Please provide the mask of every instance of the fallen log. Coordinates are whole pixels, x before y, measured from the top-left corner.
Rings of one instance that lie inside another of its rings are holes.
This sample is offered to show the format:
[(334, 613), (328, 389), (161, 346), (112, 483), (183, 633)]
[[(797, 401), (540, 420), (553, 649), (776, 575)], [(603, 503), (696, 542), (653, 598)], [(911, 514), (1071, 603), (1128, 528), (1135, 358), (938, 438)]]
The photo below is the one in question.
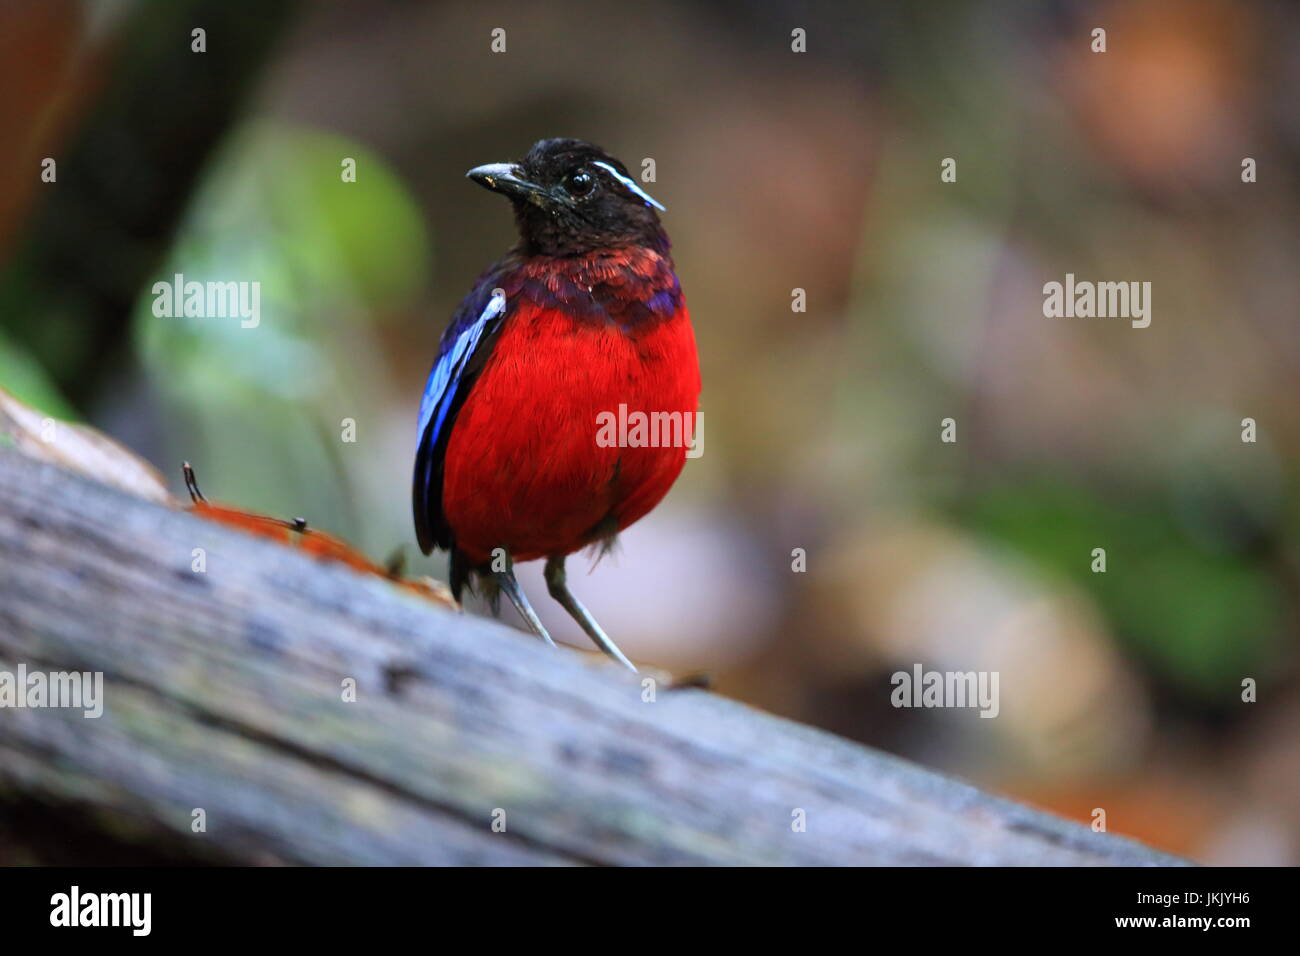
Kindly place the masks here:
[[(670, 689), (662, 676), (637, 676), (594, 656), (549, 649), (520, 631), (430, 604), (377, 577), (330, 564), (0, 447), (0, 670), (103, 673), (103, 714), (93, 719), (71, 708), (0, 708), (0, 861), (364, 864), (721, 864), (1168, 865), (1182, 862), (1129, 841), (1061, 820), (895, 758), (696, 689)], [(202, 549), (206, 570), (195, 571), (195, 549)]]

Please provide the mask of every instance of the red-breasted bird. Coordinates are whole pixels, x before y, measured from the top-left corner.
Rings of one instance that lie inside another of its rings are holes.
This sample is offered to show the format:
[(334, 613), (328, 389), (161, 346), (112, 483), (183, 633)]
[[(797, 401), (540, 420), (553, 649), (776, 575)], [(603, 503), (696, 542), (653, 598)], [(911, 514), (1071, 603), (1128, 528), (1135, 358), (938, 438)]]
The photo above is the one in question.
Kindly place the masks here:
[(445, 331), (421, 403), (413, 488), (414, 521), (420, 547), (427, 555), (435, 546), (450, 553), (450, 586), (456, 598), (477, 580), (504, 590), (533, 632), (554, 644), (514, 578), (513, 562), (544, 559), (548, 590), (604, 652), (636, 670), (566, 586), (565, 557), (589, 545), (609, 549), (618, 533), (654, 509), (685, 465), (685, 447), (619, 447), (597, 442), (600, 415), (674, 413), (693, 423), (701, 387), (695, 340), (655, 201), (634, 181), (623, 164), (594, 145), (576, 139), (548, 139), (537, 142), (520, 163), (479, 166), (466, 176), (511, 200), (520, 238), (516, 246), (480, 277)]

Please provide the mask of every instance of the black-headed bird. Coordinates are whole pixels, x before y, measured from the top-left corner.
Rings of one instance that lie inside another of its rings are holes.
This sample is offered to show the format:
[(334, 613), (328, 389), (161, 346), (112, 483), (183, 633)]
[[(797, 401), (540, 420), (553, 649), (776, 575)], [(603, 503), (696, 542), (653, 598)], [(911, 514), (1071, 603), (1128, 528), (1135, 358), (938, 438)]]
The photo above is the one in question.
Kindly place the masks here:
[(427, 555), (435, 546), (450, 553), (450, 585), (455, 598), (478, 578), (503, 589), (530, 628), (550, 644), (552, 640), (514, 578), (513, 562), (544, 559), (547, 589), (601, 649), (630, 668), (636, 669), (566, 586), (565, 557), (587, 546), (610, 547), (616, 535), (654, 508), (678, 478), (692, 439), (701, 385), (695, 340), (656, 202), (635, 181), (622, 163), (592, 144), (574, 139), (547, 139), (536, 143), (521, 162), (476, 167), (467, 176), (511, 201), (520, 237), (513, 249), (481, 276), (445, 331), (421, 402), (413, 490), (414, 520), (420, 547)]

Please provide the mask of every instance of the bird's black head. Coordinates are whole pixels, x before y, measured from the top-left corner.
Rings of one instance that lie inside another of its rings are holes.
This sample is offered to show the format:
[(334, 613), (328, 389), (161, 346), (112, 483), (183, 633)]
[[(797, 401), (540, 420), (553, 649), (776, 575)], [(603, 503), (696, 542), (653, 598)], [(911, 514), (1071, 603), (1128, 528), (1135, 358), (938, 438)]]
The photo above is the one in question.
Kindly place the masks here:
[(643, 191), (621, 162), (590, 143), (574, 139), (545, 139), (537, 142), (521, 162), (486, 165), (468, 171), (467, 176), (485, 187), (508, 196), (514, 207), (524, 253), (561, 256), (580, 255), (608, 248), (636, 245), (667, 253), (668, 242), (654, 207), (663, 208)]

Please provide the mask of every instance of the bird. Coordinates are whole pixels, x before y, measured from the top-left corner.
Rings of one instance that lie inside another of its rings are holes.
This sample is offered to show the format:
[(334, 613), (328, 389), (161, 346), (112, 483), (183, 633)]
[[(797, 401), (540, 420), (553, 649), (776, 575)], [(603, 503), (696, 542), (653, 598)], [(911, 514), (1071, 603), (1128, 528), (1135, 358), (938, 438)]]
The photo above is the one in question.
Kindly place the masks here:
[[(447, 551), (450, 590), (458, 603), (465, 588), (480, 585), (496, 610), (503, 591), (528, 627), (547, 644), (556, 646), (516, 580), (514, 563), (544, 559), (547, 590), (601, 650), (634, 672), (636, 668), (567, 586), (566, 557), (593, 548), (598, 559), (612, 549), (619, 533), (651, 511), (663, 499), (683, 469), (702, 390), (696, 341), (659, 212), (667, 210), (641, 187), (623, 163), (598, 146), (576, 138), (550, 138), (535, 142), (521, 161), (477, 166), (466, 173), (470, 180), (510, 200), (519, 241), (480, 276), (443, 333), (420, 403), (412, 499), (415, 530), (421, 552)], [(685, 423), (684, 441), (600, 440), (599, 425), (613, 415), (637, 415), (670, 415)]]

